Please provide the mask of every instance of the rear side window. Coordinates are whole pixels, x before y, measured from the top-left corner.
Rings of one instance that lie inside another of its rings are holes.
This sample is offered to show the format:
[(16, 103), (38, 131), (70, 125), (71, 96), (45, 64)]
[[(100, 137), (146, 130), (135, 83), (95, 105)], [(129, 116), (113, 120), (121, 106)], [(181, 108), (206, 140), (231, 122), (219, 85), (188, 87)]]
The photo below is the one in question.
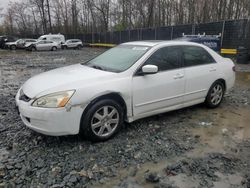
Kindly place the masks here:
[(178, 68), (180, 67), (180, 63), (179, 59), (180, 55), (180, 48), (175, 46), (176, 47), (165, 47), (158, 50), (153, 54), (151, 55), (144, 65), (149, 65), (147, 64), (159, 66), (158, 67), (158, 70), (161, 71), (169, 70)]
[(188, 67), (191, 66), (203, 65), (208, 64), (215, 63), (215, 61), (211, 55), (204, 49), (200, 47), (194, 46), (184, 46), (182, 47), (183, 53), (184, 66)]

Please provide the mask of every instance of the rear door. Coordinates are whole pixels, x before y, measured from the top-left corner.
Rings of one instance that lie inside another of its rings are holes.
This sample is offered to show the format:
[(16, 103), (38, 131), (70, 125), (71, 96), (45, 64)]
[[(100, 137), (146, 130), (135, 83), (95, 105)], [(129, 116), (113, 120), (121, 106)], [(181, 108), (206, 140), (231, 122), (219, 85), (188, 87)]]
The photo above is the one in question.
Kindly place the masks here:
[[(135, 116), (140, 116), (140, 115), (149, 113), (150, 115), (154, 111), (165, 109), (172, 106), (178, 105), (182, 105), (183, 101), (183, 97), (185, 89), (185, 77), (183, 68), (181, 67), (180, 60), (181, 52), (179, 47), (175, 46), (169, 47), (164, 47), (154, 52), (144, 64), (145, 65), (149, 64), (158, 66), (158, 73), (149, 75), (141, 75), (135, 74), (132, 81), (133, 87), (133, 112)], [(138, 72), (141, 70), (139, 68)]]
[(215, 60), (213, 58), (207, 51), (207, 50), (199, 46), (182, 46), (183, 57), (183, 61), (186, 80), (185, 93), (184, 102), (191, 102), (197, 100), (199, 100), (206, 97), (208, 91), (213, 82), (217, 79), (217, 64)]
[(45, 42), (47, 42), (43, 40), (39, 42), (36, 44), (37, 51), (38, 50), (44, 50), (45, 46)]

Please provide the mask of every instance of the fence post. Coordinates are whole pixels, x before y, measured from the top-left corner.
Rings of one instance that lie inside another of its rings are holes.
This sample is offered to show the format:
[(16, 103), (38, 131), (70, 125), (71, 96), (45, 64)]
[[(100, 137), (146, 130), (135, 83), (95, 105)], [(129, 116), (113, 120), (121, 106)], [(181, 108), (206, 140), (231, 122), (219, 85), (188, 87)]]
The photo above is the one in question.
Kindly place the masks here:
[(129, 42), (130, 40), (130, 27), (128, 31), (129, 33)]
[(141, 40), (139, 38), (139, 27), (137, 30), (137, 40)]
[(121, 31), (119, 31), (119, 43), (121, 43)]
[(226, 21), (224, 20), (223, 22), (221, 36), (221, 48), (222, 48), (224, 36), (225, 24)]
[(174, 26), (172, 26), (171, 31), (171, 41), (173, 38), (173, 32)]
[(155, 27), (155, 41), (157, 38), (157, 27)]
[(195, 24), (193, 24), (192, 27), (192, 35), (195, 35)]

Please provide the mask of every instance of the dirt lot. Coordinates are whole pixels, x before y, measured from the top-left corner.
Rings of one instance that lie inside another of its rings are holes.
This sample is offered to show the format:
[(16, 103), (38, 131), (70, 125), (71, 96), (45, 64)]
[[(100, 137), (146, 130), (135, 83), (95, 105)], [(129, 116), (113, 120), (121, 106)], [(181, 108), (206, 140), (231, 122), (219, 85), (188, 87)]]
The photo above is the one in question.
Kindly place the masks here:
[(237, 66), (237, 80), (234, 90), (225, 95), (225, 99), (220, 107), (212, 110), (200, 105), (140, 120), (130, 124), (126, 124), (120, 133), (114, 138), (104, 143), (91, 143), (77, 136), (51, 137), (38, 134), (26, 128), (15, 111), (14, 97), (19, 87), (30, 77), (41, 72), (71, 64), (82, 62), (104, 51), (104, 49), (85, 48), (77, 52), (73, 50), (52, 52), (19, 52), (0, 51), (0, 188), (5, 187), (118, 187), (122, 188), (135, 187), (157, 187), (161, 188), (180, 187), (250, 187), (250, 66)]

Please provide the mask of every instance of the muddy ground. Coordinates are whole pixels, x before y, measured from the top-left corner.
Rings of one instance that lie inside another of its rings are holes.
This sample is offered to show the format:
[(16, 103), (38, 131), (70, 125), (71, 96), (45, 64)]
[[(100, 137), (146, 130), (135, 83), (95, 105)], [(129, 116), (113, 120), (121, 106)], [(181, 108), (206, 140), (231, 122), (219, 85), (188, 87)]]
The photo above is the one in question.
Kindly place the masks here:
[(15, 109), (14, 97), (19, 87), (30, 77), (41, 72), (71, 64), (83, 62), (104, 51), (104, 49), (85, 48), (77, 52), (73, 50), (52, 52), (27, 52), (19, 51), (15, 52), (5, 51), (0, 51), (0, 187), (118, 187), (122, 188), (143, 187), (147, 188), (152, 187), (166, 188), (175, 187), (221, 187), (225, 188), (244, 187), (250, 187), (250, 65), (237, 66), (237, 81), (234, 89), (226, 95), (222, 105), (216, 109), (207, 109), (203, 104), (168, 113), (143, 119), (130, 124), (126, 124), (119, 134), (114, 138), (104, 143), (91, 143), (77, 136), (53, 137), (42, 135), (26, 128), (20, 119)]

